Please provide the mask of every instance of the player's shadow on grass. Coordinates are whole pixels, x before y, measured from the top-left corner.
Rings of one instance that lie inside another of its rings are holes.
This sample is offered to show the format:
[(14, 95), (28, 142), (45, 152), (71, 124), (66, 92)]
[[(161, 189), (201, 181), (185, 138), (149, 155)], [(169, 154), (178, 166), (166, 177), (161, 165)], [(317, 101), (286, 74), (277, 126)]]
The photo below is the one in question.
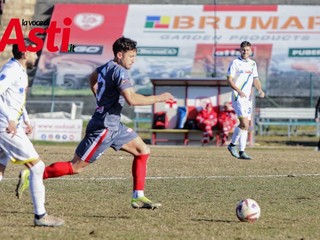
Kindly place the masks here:
[(222, 219), (207, 219), (201, 218), (203, 219), (191, 219), (191, 221), (204, 222), (209, 222), (224, 223), (234, 223), (239, 221), (224, 220)]
[(113, 216), (97, 215), (84, 215), (80, 214), (82, 215), (78, 215), (79, 217), (92, 218), (98, 218), (113, 219), (113, 220), (120, 219), (131, 219), (131, 217), (129, 216)]
[(316, 147), (317, 145), (317, 143), (313, 141), (299, 141), (287, 140), (289, 141), (285, 141), (285, 144), (289, 146), (297, 146), (312, 147)]
[[(21, 210), (22, 211), (14, 210), (10, 211), (8, 210), (4, 210), (0, 212), (4, 215), (13, 215), (9, 217), (11, 220), (6, 222), (0, 226), (5, 227), (5, 226), (15, 229), (20, 229), (26, 227), (34, 227), (33, 220), (33, 218), (30, 218), (29, 220), (21, 222), (21, 217), (18, 216), (25, 215), (30, 216), (30, 212)], [(19, 224), (17, 224), (17, 219), (20, 220)]]

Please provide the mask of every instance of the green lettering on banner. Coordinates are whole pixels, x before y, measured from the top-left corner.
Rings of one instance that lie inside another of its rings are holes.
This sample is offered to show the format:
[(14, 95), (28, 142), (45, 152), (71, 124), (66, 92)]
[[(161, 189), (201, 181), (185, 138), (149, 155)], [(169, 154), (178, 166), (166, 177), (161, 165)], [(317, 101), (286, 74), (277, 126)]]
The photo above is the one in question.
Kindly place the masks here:
[(179, 49), (178, 47), (138, 47), (138, 50), (137, 55), (142, 56), (168, 56), (166, 57), (176, 56), (178, 55)]

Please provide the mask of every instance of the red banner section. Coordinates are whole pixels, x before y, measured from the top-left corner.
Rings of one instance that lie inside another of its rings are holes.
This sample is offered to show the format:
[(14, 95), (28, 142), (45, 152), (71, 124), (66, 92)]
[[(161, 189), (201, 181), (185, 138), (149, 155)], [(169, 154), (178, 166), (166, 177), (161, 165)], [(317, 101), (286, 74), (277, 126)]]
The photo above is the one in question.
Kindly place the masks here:
[[(50, 86), (55, 85), (59, 92), (59, 87), (71, 90), (83, 88), (87, 88), (88, 76), (97, 66), (113, 57), (112, 46), (113, 42), (118, 38), (123, 35), (124, 26), (126, 19), (128, 9), (128, 5), (90, 4), (55, 4), (54, 10), (50, 21), (56, 21), (57, 27), (65, 28), (63, 20), (67, 17), (73, 20), (70, 26), (69, 52), (50, 52), (44, 47), (41, 54), (34, 84), (38, 91), (32, 91), (37, 94), (46, 94), (47, 88), (40, 86)], [(61, 34), (56, 34), (55, 41), (55, 45), (59, 46), (62, 42), (63, 35), (61, 31)], [(45, 46), (47, 41), (51, 39), (46, 39)], [(53, 77), (55, 82), (52, 82)]]
[(55, 4), (54, 11), (50, 21), (57, 21), (57, 24), (63, 25), (62, 21), (66, 17), (70, 17), (73, 21), (71, 26), (72, 27), (69, 44), (80, 45), (103, 45), (103, 50), (102, 55), (112, 56), (112, 45), (115, 39), (116, 39), (123, 34), (124, 26), (127, 14), (128, 5), (91, 4)]

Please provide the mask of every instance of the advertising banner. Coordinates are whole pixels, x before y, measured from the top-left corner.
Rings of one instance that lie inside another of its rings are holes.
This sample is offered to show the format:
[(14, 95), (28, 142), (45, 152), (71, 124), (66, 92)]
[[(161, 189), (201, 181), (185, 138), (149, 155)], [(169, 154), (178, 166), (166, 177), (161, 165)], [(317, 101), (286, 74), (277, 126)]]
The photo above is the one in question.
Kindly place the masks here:
[[(320, 6), (258, 5), (173, 5), (121, 4), (117, 5), (107, 4), (56, 4), (50, 21), (57, 21), (57, 25), (63, 28), (70, 27), (69, 45), (73, 47), (71, 52), (51, 52), (43, 49), (33, 85), (33, 94), (51, 93), (49, 86), (57, 87), (56, 94), (69, 94), (82, 92), (90, 94), (87, 77), (99, 65), (113, 58), (112, 43), (119, 37), (123, 35), (138, 41), (138, 56), (135, 64), (130, 71), (131, 77), (138, 93), (151, 94), (151, 87), (150, 78), (211, 77), (225, 77), (230, 61), (239, 55), (239, 46), (242, 41), (250, 41), (253, 46), (253, 59), (257, 62), (259, 74), (264, 88), (269, 96), (309, 96), (311, 83), (314, 96), (320, 94)], [(72, 22), (71, 26), (65, 26), (63, 20), (67, 17), (71, 18)], [(58, 45), (62, 43), (62, 34), (58, 34), (55, 40)], [(51, 82), (53, 74), (55, 81)]]
[(64, 142), (76, 142), (81, 141), (82, 137), (82, 131), (83, 121), (80, 119), (73, 120), (65, 119), (60, 119), (37, 118), (29, 120), (33, 128), (33, 133), (28, 137), (33, 140), (51, 141)]

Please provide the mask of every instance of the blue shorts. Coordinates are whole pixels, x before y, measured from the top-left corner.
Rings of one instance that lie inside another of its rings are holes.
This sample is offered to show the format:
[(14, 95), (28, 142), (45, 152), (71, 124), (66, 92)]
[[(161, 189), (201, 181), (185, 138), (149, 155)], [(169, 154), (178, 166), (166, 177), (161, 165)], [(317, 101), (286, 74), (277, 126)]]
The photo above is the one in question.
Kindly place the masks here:
[(93, 163), (96, 160), (110, 147), (117, 151), (124, 145), (139, 136), (135, 131), (119, 122), (119, 127), (115, 130), (110, 130), (104, 127), (94, 123), (94, 121), (90, 121), (87, 127), (85, 136), (78, 146), (75, 152), (82, 160), (89, 163)]

